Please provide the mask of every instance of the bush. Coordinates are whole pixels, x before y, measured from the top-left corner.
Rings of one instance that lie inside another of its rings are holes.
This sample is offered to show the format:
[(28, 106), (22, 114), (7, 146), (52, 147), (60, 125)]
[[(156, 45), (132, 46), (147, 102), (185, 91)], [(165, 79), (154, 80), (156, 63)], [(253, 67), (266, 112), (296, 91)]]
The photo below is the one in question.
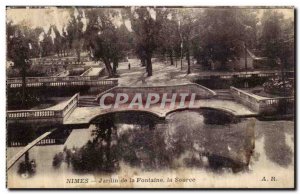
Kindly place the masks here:
[(267, 93), (280, 96), (290, 96), (294, 94), (294, 85), (293, 81), (290, 80), (286, 81), (283, 82), (280, 78), (273, 78), (263, 84), (264, 90)]
[(53, 162), (52, 163), (53, 167), (58, 168), (59, 168), (62, 162), (63, 162), (64, 156), (62, 152), (61, 152), (57, 154), (56, 153), (53, 159)]

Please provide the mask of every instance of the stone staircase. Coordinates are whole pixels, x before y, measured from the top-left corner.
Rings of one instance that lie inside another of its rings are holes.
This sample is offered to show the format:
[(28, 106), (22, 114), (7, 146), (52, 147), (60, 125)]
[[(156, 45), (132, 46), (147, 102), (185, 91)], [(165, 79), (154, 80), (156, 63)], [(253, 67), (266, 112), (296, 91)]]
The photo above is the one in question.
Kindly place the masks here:
[(218, 99), (225, 100), (234, 100), (234, 99), (232, 95), (233, 94), (231, 94), (229, 89), (224, 89), (220, 90), (214, 90), (217, 94), (216, 98)]
[(95, 100), (96, 96), (80, 96), (79, 98), (78, 107), (90, 107), (99, 106), (99, 103), (96, 101)]

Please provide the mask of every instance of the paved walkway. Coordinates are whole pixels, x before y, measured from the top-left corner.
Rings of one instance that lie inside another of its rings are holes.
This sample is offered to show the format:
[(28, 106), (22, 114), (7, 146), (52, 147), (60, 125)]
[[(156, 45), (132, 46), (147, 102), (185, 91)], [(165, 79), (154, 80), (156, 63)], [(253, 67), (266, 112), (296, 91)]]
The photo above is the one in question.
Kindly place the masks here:
[(71, 98), (69, 98), (65, 100), (60, 102), (59, 103), (55, 105), (45, 109), (40, 109), (43, 110), (60, 110), (67, 106), (68, 103)]
[[(250, 74), (265, 73), (280, 73), (280, 71), (274, 70), (254, 71), (256, 70), (248, 71), (235, 72), (213, 71), (208, 71), (200, 70), (198, 64), (191, 64), (191, 74), (187, 75), (187, 64), (186, 60), (183, 60), (183, 68), (181, 71), (180, 65), (180, 61), (177, 62), (177, 68), (174, 61), (174, 65), (170, 65), (170, 62), (163, 62), (155, 58), (152, 58), (153, 74), (151, 77), (147, 77), (146, 69), (139, 64), (141, 64), (140, 60), (136, 59), (131, 59), (127, 62), (120, 63), (119, 68), (118, 66), (117, 73), (121, 76), (118, 78), (119, 82), (119, 86), (154, 86), (164, 84), (173, 85), (186, 83), (190, 83), (194, 80), (202, 76), (227, 76), (247, 74), (252, 73)], [(131, 70), (128, 69), (128, 62), (131, 66)]]
[(191, 108), (184, 107), (182, 108), (176, 108), (170, 108), (167, 103), (165, 108), (161, 108), (159, 104), (153, 105), (149, 107), (151, 108), (146, 109), (130, 108), (126, 105), (121, 106), (117, 109), (102, 109), (99, 107), (77, 107), (64, 122), (64, 124), (87, 124), (94, 118), (100, 115), (115, 112), (137, 111), (146, 112), (153, 114), (161, 118), (165, 118), (168, 114), (176, 110), (185, 109), (204, 109), (206, 108), (215, 109), (227, 112), (237, 117), (251, 117), (256, 116), (259, 114), (250, 110), (250, 109), (243, 105), (233, 101), (222, 100), (212, 99), (205, 100), (199, 100), (195, 101), (195, 105)]
[(95, 128), (95, 126), (94, 125), (90, 125), (89, 128), (77, 129), (72, 130), (72, 132), (68, 137), (65, 143), (64, 142), (64, 147), (71, 148), (75, 147), (79, 148), (84, 146), (88, 141), (93, 139), (92, 132)]

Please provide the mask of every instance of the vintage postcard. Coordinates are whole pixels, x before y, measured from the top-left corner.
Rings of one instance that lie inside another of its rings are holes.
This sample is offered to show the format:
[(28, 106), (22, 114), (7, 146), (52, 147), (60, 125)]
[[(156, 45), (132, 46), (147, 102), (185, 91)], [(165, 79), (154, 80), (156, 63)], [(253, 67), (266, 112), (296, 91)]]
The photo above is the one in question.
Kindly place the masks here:
[(7, 130), (6, 156), (7, 188), (80, 188), (84, 189), (123, 188), (160, 188), (199, 189), (242, 188), (295, 189), (295, 48), (295, 7), (170, 7), (166, 6), (88, 7), (43, 7), (39, 6), (17, 7), (7, 6), (6, 11), (6, 89), (7, 103), (6, 118)]

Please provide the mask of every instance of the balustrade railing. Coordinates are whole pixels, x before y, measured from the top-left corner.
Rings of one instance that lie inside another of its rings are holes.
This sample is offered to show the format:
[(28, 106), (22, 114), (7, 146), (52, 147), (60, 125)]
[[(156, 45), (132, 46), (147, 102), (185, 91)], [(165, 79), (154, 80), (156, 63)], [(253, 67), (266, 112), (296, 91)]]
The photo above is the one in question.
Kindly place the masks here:
[(62, 110), (62, 116), (65, 117), (69, 112), (73, 110), (73, 108), (77, 107), (79, 99), (79, 93), (76, 94), (69, 100), (67, 104)]
[(230, 87), (231, 92), (234, 97), (237, 98), (240, 102), (254, 110), (260, 113), (270, 111), (271, 109), (276, 110), (280, 103), (284, 101), (288, 103), (294, 103), (294, 98), (292, 97), (278, 97), (272, 98), (262, 97), (252, 94), (249, 93), (242, 90), (238, 89), (234, 87)]
[(11, 120), (16, 119), (30, 119), (55, 118), (62, 118), (62, 119), (76, 107), (78, 107), (77, 106), (79, 99), (79, 92), (72, 97), (62, 109), (58, 110), (33, 110), (23, 110), (7, 111), (7, 119)]
[[(243, 73), (239, 72), (223, 73), (215, 73), (212, 75), (200, 75), (196, 77), (199, 79), (206, 79), (217, 78), (224, 79), (239, 78), (243, 78), (260, 77), (268, 77), (277, 76), (281, 74), (281, 72), (279, 71), (259, 71), (256, 71), (252, 72), (246, 72), (248, 73), (242, 72)], [(285, 71), (286, 76), (289, 77), (293, 77), (294, 75), (294, 71)]]
[[(66, 86), (87, 85), (96, 86), (99, 85), (114, 85), (112, 86), (118, 85), (118, 80), (102, 80), (104, 79), (97, 77), (99, 76), (69, 76), (65, 77), (27, 77), (26, 80), (26, 87), (30, 87), (51, 86)], [(10, 88), (14, 88), (21, 87), (22, 85), (22, 79), (20, 78), (8, 78), (6, 83)]]

